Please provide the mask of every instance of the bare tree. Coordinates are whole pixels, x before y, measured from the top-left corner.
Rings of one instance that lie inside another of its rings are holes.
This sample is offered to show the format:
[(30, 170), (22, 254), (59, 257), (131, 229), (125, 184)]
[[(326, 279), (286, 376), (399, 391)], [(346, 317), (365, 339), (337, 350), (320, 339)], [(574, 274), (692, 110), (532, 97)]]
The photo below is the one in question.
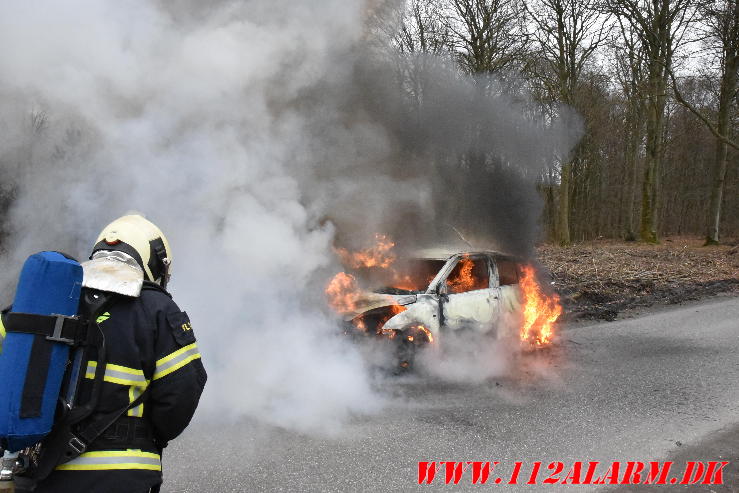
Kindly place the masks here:
[(629, 25), (624, 25), (623, 20), (619, 19), (618, 25), (619, 37), (613, 46), (614, 60), (614, 73), (619, 84), (626, 105), (625, 124), (625, 141), (624, 158), (626, 175), (623, 192), (625, 197), (623, 208), (623, 213), (625, 217), (624, 226), (624, 237), (628, 242), (636, 239), (634, 213), (636, 204), (640, 150), (644, 135), (644, 125), (643, 118), (645, 113), (644, 92), (646, 85), (645, 57), (642, 45)]
[(401, 53), (418, 53), (440, 55), (448, 52), (450, 41), (450, 32), (442, 17), (438, 0), (408, 0), (401, 14), (401, 22), (400, 27), (394, 37), (395, 43)]
[[(717, 129), (718, 135), (728, 138), (730, 110), (732, 103), (735, 99), (737, 91), (737, 71), (739, 64), (739, 2), (735, 0), (718, 1), (708, 8), (706, 18), (714, 38), (718, 41), (720, 48), (721, 72)], [(711, 189), (708, 228), (706, 239), (706, 244), (717, 244), (719, 240), (719, 231), (721, 219), (721, 211), (724, 187), (727, 171), (727, 141), (719, 137), (716, 141), (716, 150), (713, 174), (713, 185)]]
[(739, 0), (714, 0), (701, 7), (701, 19), (704, 26), (703, 38), (708, 50), (719, 66), (720, 81), (717, 114), (715, 122), (706, 116), (683, 96), (673, 73), (670, 73), (674, 92), (677, 100), (687, 108), (703, 122), (716, 138), (716, 144), (712, 175), (712, 182), (707, 220), (706, 245), (719, 243), (719, 232), (721, 220), (721, 211), (727, 170), (728, 154), (728, 146), (739, 150), (739, 146), (730, 136), (730, 115), (737, 93), (737, 71), (739, 67)]
[[(711, 203), (711, 228), (720, 222), (722, 238), (738, 237), (739, 229), (739, 153), (720, 152), (719, 139), (732, 149), (738, 142), (739, 109), (736, 79), (722, 82), (723, 74), (737, 74), (726, 62), (732, 60), (723, 49), (726, 31), (715, 30), (717, 20), (728, 19), (727, 9), (739, 0), (597, 0), (526, 0), (407, 0), (403, 2), (376, 0), (373, 12), (382, 23), (385, 40), (377, 41), (398, 63), (398, 77), (407, 111), (418, 111), (419, 120), (440, 117), (434, 113), (435, 92), (454, 77), (473, 75), (482, 98), (497, 90), (510, 93), (528, 111), (550, 118), (561, 117), (562, 101), (574, 107), (582, 119), (586, 133), (568, 162), (553, 163), (542, 175), (539, 190), (544, 200), (543, 224), (552, 240), (565, 243), (558, 232), (568, 231), (571, 242), (605, 236), (657, 240), (657, 234), (705, 235), (707, 208)], [(445, 152), (442, 148), (423, 156), (408, 156), (431, 166), (439, 187), (473, 188), (482, 177), (504, 165), (489, 153), (466, 151)], [(706, 53), (712, 54), (714, 63), (684, 63), (674, 91), (670, 91), (671, 68), (689, 55), (707, 61)], [(478, 120), (459, 121), (464, 138), (473, 143), (485, 134)], [(438, 205), (452, 216), (471, 204), (450, 200)], [(612, 42), (608, 42), (604, 14), (613, 14)], [(718, 109), (728, 107), (728, 116), (721, 124)], [(479, 224), (454, 224), (458, 228), (474, 230)], [(522, 87), (511, 84), (522, 84), (532, 98), (520, 97)], [(559, 214), (568, 208), (566, 228)], [(480, 211), (484, 209), (478, 201), (472, 205)], [(709, 17), (721, 11), (725, 17)], [(677, 104), (682, 97), (689, 106)], [(567, 208), (558, 204), (567, 199)]]
[(449, 54), (451, 34), (446, 22), (442, 16), (438, 0), (408, 0), (399, 11), (399, 26), (392, 36), (392, 42), (395, 47), (398, 61), (397, 66), (402, 85), (410, 98), (414, 103), (415, 111), (419, 111), (426, 91), (426, 85), (429, 81), (429, 70), (433, 64), (437, 64)]
[[(596, 0), (540, 0), (524, 6), (532, 22), (531, 38), (535, 40), (539, 55), (545, 63), (531, 65), (537, 73), (536, 67), (543, 67), (536, 75), (554, 99), (574, 107), (578, 107), (577, 94), (580, 80), (587, 63), (591, 60), (596, 51), (608, 38), (610, 29), (608, 20), (596, 7)], [(570, 192), (573, 163), (579, 158), (577, 149), (572, 159), (561, 164), (557, 235), (560, 245), (570, 245)]]
[(495, 73), (499, 75), (515, 67), (525, 59), (526, 47), (526, 37), (522, 29), (523, 9), (520, 0), (448, 0), (446, 20), (449, 30), (452, 34), (452, 46), (459, 58), (460, 66), (470, 74), (488, 74)]
[(623, 21), (629, 24), (640, 41), (646, 58), (647, 76), (647, 85), (645, 93), (646, 111), (646, 133), (644, 178), (642, 190), (640, 237), (642, 241), (654, 243), (658, 242), (657, 229), (657, 212), (659, 184), (658, 178), (662, 161), (667, 81), (674, 59), (676, 49), (680, 46), (687, 28), (694, 21), (697, 8), (697, 0), (603, 0), (606, 11), (614, 14)]

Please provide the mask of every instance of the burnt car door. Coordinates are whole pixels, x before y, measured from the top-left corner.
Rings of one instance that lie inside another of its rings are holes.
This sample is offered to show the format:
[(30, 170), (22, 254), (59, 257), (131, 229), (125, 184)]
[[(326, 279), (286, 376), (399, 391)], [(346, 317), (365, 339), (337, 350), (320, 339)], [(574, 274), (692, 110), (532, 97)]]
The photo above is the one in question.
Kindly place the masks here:
[(481, 332), (487, 332), (493, 329), (498, 318), (499, 310), (499, 291), (496, 266), (487, 255), (479, 254), (457, 256), (455, 266), (439, 281), (438, 290), (442, 317), (442, 326), (451, 330), (458, 330), (469, 329)]
[(519, 277), (520, 264), (515, 260), (511, 258), (502, 256), (497, 256), (493, 259), (497, 269), (500, 293), (499, 297), (500, 303), (500, 309), (505, 312), (515, 312), (520, 309), (520, 300)]

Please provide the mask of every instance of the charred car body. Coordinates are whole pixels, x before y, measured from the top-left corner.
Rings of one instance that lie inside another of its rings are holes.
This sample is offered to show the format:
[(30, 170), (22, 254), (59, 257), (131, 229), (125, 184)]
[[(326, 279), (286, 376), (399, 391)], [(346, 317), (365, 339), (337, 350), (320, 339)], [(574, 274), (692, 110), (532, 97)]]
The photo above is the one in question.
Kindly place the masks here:
[(449, 332), (473, 331), (499, 338), (504, 336), (502, 318), (520, 311), (522, 301), (519, 286), (521, 263), (516, 258), (493, 251), (474, 251), (454, 253), (440, 250), (425, 250), (404, 261), (398, 261), (394, 266), (391, 285), (357, 295), (349, 310), (344, 310), (345, 330), (348, 334), (372, 336), (377, 335), (397, 341), (401, 366), (409, 366), (416, 348), (422, 345), (439, 341)]

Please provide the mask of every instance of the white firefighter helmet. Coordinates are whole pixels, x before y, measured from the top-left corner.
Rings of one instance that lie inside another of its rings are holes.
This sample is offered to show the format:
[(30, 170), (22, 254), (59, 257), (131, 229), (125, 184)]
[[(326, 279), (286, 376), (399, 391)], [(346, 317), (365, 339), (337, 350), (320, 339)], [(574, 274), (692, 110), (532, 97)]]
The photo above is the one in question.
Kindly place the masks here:
[(168, 241), (160, 229), (150, 221), (137, 213), (120, 217), (109, 224), (102, 230), (94, 245), (91, 259), (95, 258), (97, 252), (105, 251), (114, 252), (122, 252), (128, 256), (132, 257), (143, 271), (145, 279), (157, 283), (165, 289), (169, 278), (172, 256)]

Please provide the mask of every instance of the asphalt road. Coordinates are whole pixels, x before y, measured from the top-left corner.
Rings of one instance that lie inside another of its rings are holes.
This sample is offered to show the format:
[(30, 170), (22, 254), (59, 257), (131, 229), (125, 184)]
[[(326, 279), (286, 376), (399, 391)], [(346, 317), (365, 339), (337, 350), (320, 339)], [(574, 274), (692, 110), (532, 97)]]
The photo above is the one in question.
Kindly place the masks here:
[[(523, 477), (528, 477), (531, 461), (662, 460), (694, 451), (696, 460), (718, 460), (713, 449), (699, 448), (719, 432), (735, 429), (739, 417), (739, 298), (724, 298), (682, 307), (677, 307), (626, 320), (564, 329), (558, 347), (520, 358), (514, 374), (471, 386), (418, 378), (393, 380), (388, 391), (398, 397), (378, 415), (356, 419), (335, 438), (316, 438), (249, 422), (232, 425), (196, 425), (166, 451), (164, 492), (243, 491), (409, 491), (421, 490), (480, 491), (499, 488), (508, 491), (552, 491), (552, 486), (471, 485), (468, 475), (456, 486), (416, 486), (417, 460), (499, 460), (509, 472), (514, 461), (525, 461)], [(712, 487), (713, 491), (737, 491), (739, 486)], [(593, 492), (593, 485), (568, 488)]]

